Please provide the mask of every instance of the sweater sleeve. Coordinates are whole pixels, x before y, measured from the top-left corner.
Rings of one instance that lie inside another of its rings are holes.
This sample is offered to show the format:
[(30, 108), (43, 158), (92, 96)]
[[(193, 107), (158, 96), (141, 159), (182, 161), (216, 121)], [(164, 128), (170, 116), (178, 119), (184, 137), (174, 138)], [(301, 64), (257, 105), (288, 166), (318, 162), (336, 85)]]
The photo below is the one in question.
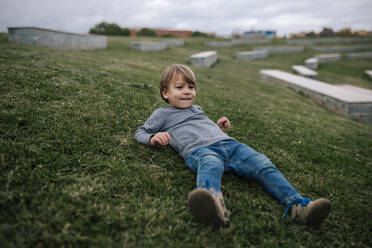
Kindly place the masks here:
[(147, 145), (151, 145), (150, 140), (151, 137), (161, 130), (164, 124), (165, 118), (164, 112), (160, 109), (156, 109), (153, 113), (147, 120), (144, 124), (144, 125), (137, 129), (135, 133), (135, 137), (137, 141), (143, 144)]

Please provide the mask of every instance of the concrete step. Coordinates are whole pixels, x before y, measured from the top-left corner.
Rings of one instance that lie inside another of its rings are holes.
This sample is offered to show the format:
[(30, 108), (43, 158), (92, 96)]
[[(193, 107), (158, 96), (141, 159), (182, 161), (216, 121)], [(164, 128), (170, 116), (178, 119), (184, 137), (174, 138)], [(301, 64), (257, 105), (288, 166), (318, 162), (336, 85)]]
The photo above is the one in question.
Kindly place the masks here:
[(283, 84), (284, 85), (299, 92), (301, 92), (317, 102), (324, 105), (329, 109), (339, 114), (347, 117), (351, 119), (360, 121), (368, 124), (372, 124), (372, 94), (367, 93), (369, 90), (361, 92), (353, 88), (343, 86), (333, 85), (320, 81), (299, 76), (286, 72), (278, 70), (261, 70), (260, 75), (266, 80)]

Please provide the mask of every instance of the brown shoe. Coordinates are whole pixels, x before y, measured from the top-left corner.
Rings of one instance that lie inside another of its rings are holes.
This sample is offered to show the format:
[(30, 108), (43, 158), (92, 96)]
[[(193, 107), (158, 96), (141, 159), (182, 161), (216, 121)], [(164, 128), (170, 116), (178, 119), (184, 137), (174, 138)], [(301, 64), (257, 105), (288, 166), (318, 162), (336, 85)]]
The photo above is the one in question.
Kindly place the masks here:
[(330, 212), (331, 208), (331, 204), (329, 200), (322, 198), (321, 198), (314, 201), (310, 201), (306, 206), (300, 205), (302, 204), (297, 205), (293, 205), (291, 209), (291, 214), (292, 218), (302, 223), (312, 227), (316, 229), (319, 229), (321, 224), (327, 217)]
[(228, 222), (230, 213), (225, 207), (223, 197), (221, 192), (216, 196), (211, 190), (207, 190), (203, 188), (199, 188), (194, 190), (189, 194), (188, 199), (190, 209), (194, 216), (202, 222), (215, 226), (219, 226), (224, 225)]

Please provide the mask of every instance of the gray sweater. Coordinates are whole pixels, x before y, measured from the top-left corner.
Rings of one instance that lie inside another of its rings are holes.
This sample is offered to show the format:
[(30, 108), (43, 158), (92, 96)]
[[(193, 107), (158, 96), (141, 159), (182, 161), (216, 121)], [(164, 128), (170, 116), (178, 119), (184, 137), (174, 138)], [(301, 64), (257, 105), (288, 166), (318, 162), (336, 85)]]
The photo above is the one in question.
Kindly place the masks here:
[(196, 105), (193, 105), (186, 109), (180, 109), (173, 107), (163, 107), (156, 109), (145, 123), (145, 124), (138, 129), (135, 134), (135, 137), (138, 142), (145, 144), (150, 145), (150, 138), (158, 132), (168, 132), (171, 137), (170, 145), (185, 159), (195, 148), (211, 145), (222, 140), (234, 139), (226, 134), (219, 128), (217, 124), (210, 120), (205, 114), (201, 107)]

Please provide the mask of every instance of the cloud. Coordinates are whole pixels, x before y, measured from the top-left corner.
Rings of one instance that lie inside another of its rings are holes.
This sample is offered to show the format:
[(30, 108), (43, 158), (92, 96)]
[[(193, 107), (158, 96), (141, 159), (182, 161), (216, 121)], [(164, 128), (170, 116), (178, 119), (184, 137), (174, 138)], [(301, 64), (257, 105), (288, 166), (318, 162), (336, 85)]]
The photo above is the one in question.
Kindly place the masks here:
[(368, 0), (322, 0), (302, 1), (284, 0), (280, 1), (268, 0), (187, 0), (142, 0), (137, 1), (121, 0), (108, 0), (104, 1), (98, 0), (35, 0), (31, 1), (17, 0), (0, 0), (0, 31), (6, 31), (7, 26), (34, 26), (81, 33), (88, 32), (90, 28), (101, 21), (114, 22), (123, 27), (141, 27), (186, 29), (215, 32), (222, 34), (230, 34), (232, 30), (267, 29), (277, 30), (279, 34), (284, 34), (302, 31), (319, 31), (324, 27), (330, 27), (336, 30), (347, 27), (372, 30), (372, 16), (369, 12), (372, 8), (372, 1)]

